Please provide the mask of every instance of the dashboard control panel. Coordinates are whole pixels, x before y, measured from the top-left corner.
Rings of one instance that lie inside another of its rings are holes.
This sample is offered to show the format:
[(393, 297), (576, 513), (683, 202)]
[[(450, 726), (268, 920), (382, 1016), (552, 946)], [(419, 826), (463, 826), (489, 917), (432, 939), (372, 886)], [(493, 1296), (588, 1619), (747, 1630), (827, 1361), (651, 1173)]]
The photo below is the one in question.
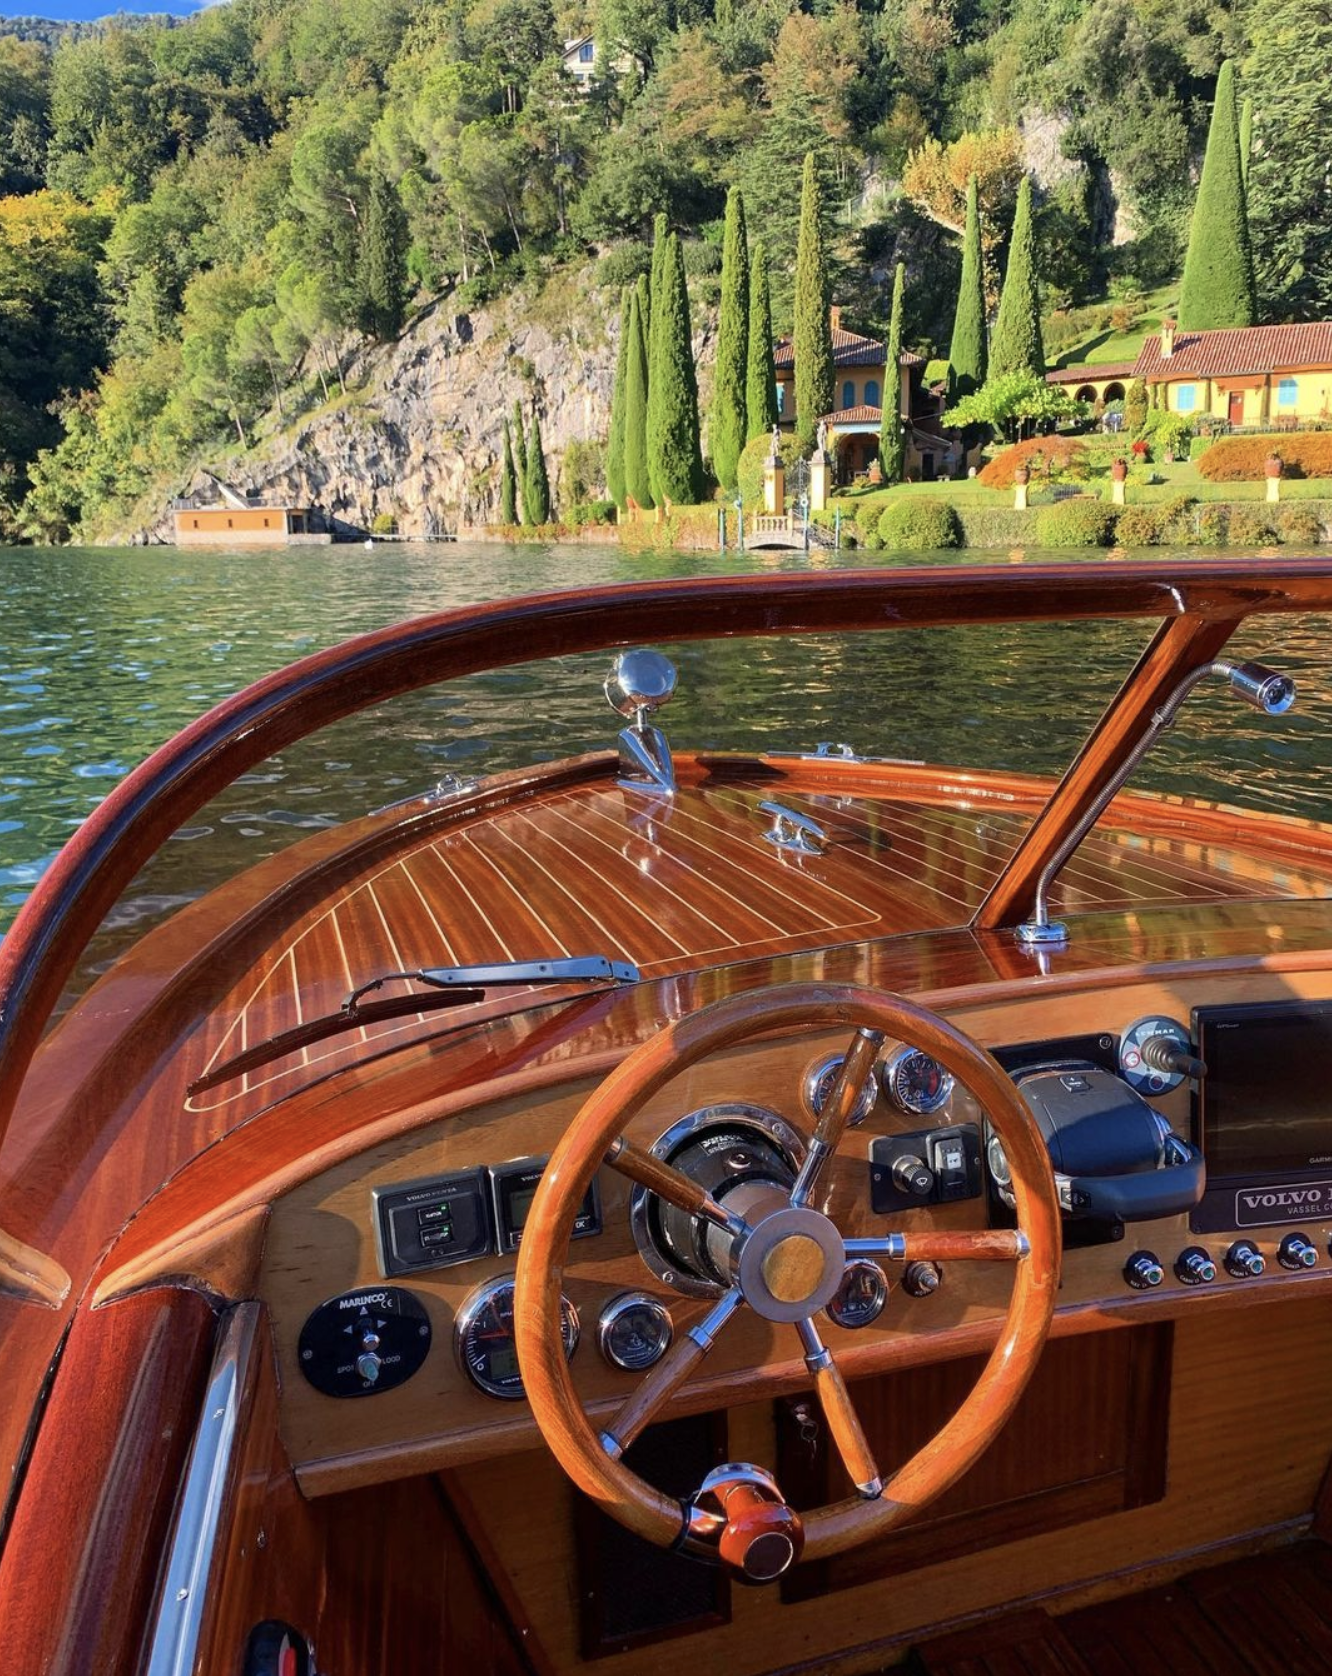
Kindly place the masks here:
[[(380, 1271), (387, 1277), (448, 1267), (488, 1255), (510, 1255), (517, 1251), (535, 1193), (548, 1158), (529, 1157), (372, 1190), (373, 1220)], [(575, 1219), (572, 1238), (578, 1239), (602, 1232), (599, 1193), (594, 1178)]]
[(980, 1197), (982, 1185), (980, 1132), (977, 1126), (968, 1124), (873, 1138), (870, 1150), (870, 1207), (876, 1215), (889, 1215), (923, 1206), (943, 1204)]
[(418, 1371), (430, 1350), (432, 1334), (429, 1318), (422, 1304), (410, 1291), (396, 1287), (357, 1290), (330, 1298), (310, 1313), (300, 1332), (297, 1361), (306, 1379), (324, 1395), (341, 1398), (368, 1396), (400, 1386)]

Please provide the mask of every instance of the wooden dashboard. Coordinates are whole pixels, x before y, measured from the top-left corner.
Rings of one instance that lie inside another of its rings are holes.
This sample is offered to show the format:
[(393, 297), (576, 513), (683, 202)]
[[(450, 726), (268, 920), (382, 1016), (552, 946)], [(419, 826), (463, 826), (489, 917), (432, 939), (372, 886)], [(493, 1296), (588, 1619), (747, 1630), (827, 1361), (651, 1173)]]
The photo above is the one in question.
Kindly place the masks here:
[[(258, 1288), (271, 1313), (281, 1369), (283, 1438), (306, 1493), (316, 1494), (496, 1457), (535, 1447), (540, 1440), (526, 1403), (497, 1400), (475, 1387), (454, 1352), (457, 1313), (479, 1287), (514, 1270), (514, 1257), (493, 1255), (393, 1279), (416, 1297), (428, 1317), (432, 1344), (419, 1371), (401, 1386), (347, 1401), (320, 1394), (301, 1372), (300, 1334), (312, 1310), (333, 1296), (386, 1283), (376, 1244), (371, 1191), (449, 1172), (550, 1152), (594, 1082), (578, 1079), (543, 1092), (523, 1093), (424, 1122), (302, 1181), (273, 1205)], [(1297, 1224), (1318, 1250), (1316, 1267), (1292, 1274), (1274, 1260), (1285, 1227), (1191, 1235), (1186, 1215), (1128, 1226), (1123, 1241), (1066, 1251), (1054, 1329), (1057, 1336), (1319, 1295), (1332, 1284), (1332, 1221)], [(1120, 1031), (1149, 1013), (1187, 1020), (1196, 1005), (1330, 998), (1332, 973), (1218, 974), (1033, 995), (1029, 982), (1011, 998), (951, 1011), (950, 1020), (990, 1049)], [(820, 1328), (850, 1378), (952, 1360), (988, 1347), (1004, 1310), (1010, 1277), (1005, 1263), (950, 1263), (934, 1295), (914, 1298), (894, 1279), (887, 1307), (873, 1325), (851, 1331), (820, 1317)], [(669, 1308), (677, 1336), (708, 1311), (708, 1301), (681, 1297), (652, 1274), (635, 1246), (629, 1223), (630, 1182), (605, 1167), (600, 1174), (602, 1233), (571, 1243), (563, 1287), (581, 1322), (580, 1340), (571, 1364), (578, 1392), (591, 1413), (611, 1414), (642, 1377), (611, 1367), (597, 1349), (596, 1321), (609, 1298), (630, 1288), (655, 1294)], [(837, 1034), (821, 1032), (745, 1044), (684, 1072), (632, 1122), (629, 1137), (647, 1147), (676, 1120), (705, 1106), (738, 1101), (766, 1108), (807, 1136), (813, 1123), (801, 1091), (810, 1065), (847, 1045)], [(844, 1235), (856, 1238), (909, 1227), (976, 1228), (986, 1225), (986, 1198), (910, 1211), (897, 1220), (872, 1214), (869, 1152), (876, 1137), (981, 1121), (974, 1100), (959, 1087), (946, 1107), (931, 1118), (907, 1117), (880, 1095), (864, 1124), (846, 1133), (831, 1176), (830, 1211)], [(791, 1393), (809, 1386), (794, 1331), (740, 1312), (671, 1411), (694, 1413)], [(1268, 1259), (1263, 1276), (1237, 1280), (1220, 1265), (1221, 1253), (1243, 1231)], [(1198, 1243), (1218, 1261), (1215, 1283), (1188, 1287), (1171, 1270), (1179, 1251)], [(1136, 1292), (1124, 1279), (1125, 1260), (1142, 1248), (1161, 1258), (1166, 1280), (1154, 1291)], [(1178, 1132), (1190, 1131), (1188, 1085), (1158, 1102)]]

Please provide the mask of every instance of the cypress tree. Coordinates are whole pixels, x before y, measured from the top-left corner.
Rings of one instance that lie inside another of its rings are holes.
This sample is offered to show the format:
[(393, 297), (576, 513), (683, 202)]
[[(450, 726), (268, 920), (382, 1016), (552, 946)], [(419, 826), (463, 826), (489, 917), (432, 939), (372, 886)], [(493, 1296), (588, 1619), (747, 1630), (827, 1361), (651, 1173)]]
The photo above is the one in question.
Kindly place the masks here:
[(751, 283), (746, 384), (746, 440), (768, 433), (778, 420), (768, 269), (765, 243), (760, 240), (755, 243), (751, 265)]
[(643, 327), (642, 304), (644, 283), (642, 278), (631, 296), (625, 381), (625, 411), (624, 442), (626, 505), (631, 498), (640, 508), (650, 508), (654, 505), (647, 465), (647, 421), (648, 387), (647, 352)]
[(1252, 96), (1245, 96), (1241, 108), (1239, 135), (1241, 175), (1246, 194), (1246, 210), (1250, 160), (1252, 148), (1252, 139), (1254, 108)]
[(900, 412), (900, 367), (902, 348), (905, 265), (899, 262), (896, 268), (884, 374), (883, 399), (879, 447), (880, 460), (885, 482), (892, 484), (902, 481), (905, 449)]
[[(642, 328), (648, 372), (649, 400), (649, 412), (651, 378), (656, 356), (658, 304), (666, 288), (665, 267), (669, 234), (667, 215), (659, 212), (654, 219), (654, 237), (651, 270), (646, 299), (639, 297), (642, 311)], [(655, 476), (655, 462), (649, 446), (648, 457), (649, 478), (654, 502), (659, 504), (663, 497)]]
[(544, 455), (538, 414), (534, 410), (531, 433), (526, 450), (527, 462), (523, 496), (526, 522), (535, 525), (544, 525), (551, 521), (551, 500), (550, 487)]
[(1220, 70), (1204, 162), (1192, 220), (1181, 291), (1178, 322), (1181, 329), (1192, 331), (1247, 327), (1256, 323), (1256, 303), (1252, 252), (1245, 206), (1233, 67), (1227, 60)]
[(516, 480), (522, 499), (520, 514), (520, 522), (525, 525), (532, 522), (527, 509), (527, 473), (528, 467), (525, 428), (522, 419), (520, 403), (516, 400), (513, 405), (512, 424), (513, 445), (516, 468)]
[(503, 445), (500, 496), (500, 517), (503, 524), (512, 525), (518, 522), (514, 465), (511, 436), (508, 420), (502, 422)]
[(821, 196), (813, 152), (806, 154), (804, 165), (795, 279), (793, 348), (795, 388), (795, 438), (802, 452), (814, 447), (819, 419), (833, 407), (834, 375), (830, 315), (830, 283), (823, 237)]
[(361, 235), (359, 257), (360, 321), (362, 328), (381, 341), (396, 337), (402, 328), (409, 298), (405, 256), (409, 240), (407, 219), (396, 189), (382, 174), (375, 174), (371, 181)]
[(746, 367), (749, 335), (750, 280), (743, 196), (739, 188), (731, 187), (727, 201), (724, 234), (718, 342), (714, 376), (714, 392), (710, 420), (710, 445), (713, 468), (720, 484), (734, 490), (739, 456), (747, 438), (746, 407)]
[(969, 178), (961, 278), (949, 354), (949, 399), (956, 402), (979, 388), (985, 383), (987, 367), (986, 318), (977, 178), (973, 175)]
[(625, 505), (625, 382), (628, 348), (630, 303), (634, 288), (626, 286), (622, 290), (619, 345), (612, 396), (606, 463), (607, 488), (611, 499), (622, 509)]
[(700, 449), (696, 375), (693, 358), (688, 295), (680, 241), (675, 234), (669, 235), (660, 288), (653, 296), (653, 359), (649, 365), (647, 431), (649, 477), (656, 500), (695, 505), (701, 498), (704, 482)]
[(990, 344), (988, 371), (990, 378), (1025, 370), (1043, 377), (1045, 370), (1036, 266), (1030, 177), (1024, 176), (1020, 187), (996, 325)]

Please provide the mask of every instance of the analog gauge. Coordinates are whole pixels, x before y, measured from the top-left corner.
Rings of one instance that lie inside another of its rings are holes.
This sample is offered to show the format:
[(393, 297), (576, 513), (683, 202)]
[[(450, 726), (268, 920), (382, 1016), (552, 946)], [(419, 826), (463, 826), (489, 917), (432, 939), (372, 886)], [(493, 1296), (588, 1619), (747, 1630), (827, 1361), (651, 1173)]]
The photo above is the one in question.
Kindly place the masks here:
[(915, 1115), (929, 1115), (938, 1111), (948, 1102), (954, 1086), (954, 1078), (939, 1062), (922, 1051), (904, 1046), (884, 1062), (881, 1073), (884, 1090), (892, 1102), (903, 1112)]
[[(807, 1071), (803, 1086), (803, 1091), (806, 1104), (815, 1117), (819, 1116), (830, 1095), (845, 1058), (839, 1054), (818, 1059)], [(873, 1076), (867, 1076), (850, 1122), (853, 1126), (862, 1123), (873, 1108), (877, 1093)]]
[(598, 1321), (598, 1345), (605, 1359), (614, 1366), (627, 1371), (643, 1371), (658, 1362), (672, 1342), (673, 1324), (669, 1312), (661, 1302), (649, 1294), (641, 1291), (619, 1293), (607, 1303)]
[(991, 1180), (1000, 1199), (1012, 1209), (1016, 1202), (1012, 1187), (1011, 1169), (1002, 1143), (996, 1132), (988, 1131), (986, 1143), (986, 1158)]
[[(514, 1288), (511, 1276), (486, 1283), (468, 1298), (456, 1318), (454, 1333), (455, 1350), (460, 1366), (477, 1387), (491, 1397), (519, 1401), (525, 1395), (513, 1330)], [(566, 1358), (571, 1358), (579, 1340), (578, 1316), (572, 1304), (561, 1296), (561, 1327)]]
[(867, 1259), (854, 1259), (847, 1264), (838, 1290), (826, 1306), (826, 1313), (839, 1326), (854, 1329), (870, 1325), (882, 1312), (889, 1296), (889, 1282), (879, 1265)]

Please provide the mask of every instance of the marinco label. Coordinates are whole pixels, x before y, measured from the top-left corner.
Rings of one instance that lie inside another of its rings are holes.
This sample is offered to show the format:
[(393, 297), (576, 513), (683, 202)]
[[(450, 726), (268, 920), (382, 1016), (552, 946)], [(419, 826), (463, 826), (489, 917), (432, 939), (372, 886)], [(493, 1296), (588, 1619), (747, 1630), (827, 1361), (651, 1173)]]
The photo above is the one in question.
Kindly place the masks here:
[(1332, 1214), (1332, 1181), (1322, 1181), (1245, 1187), (1235, 1192), (1235, 1226), (1242, 1227), (1268, 1225), (1282, 1221), (1321, 1217)]

